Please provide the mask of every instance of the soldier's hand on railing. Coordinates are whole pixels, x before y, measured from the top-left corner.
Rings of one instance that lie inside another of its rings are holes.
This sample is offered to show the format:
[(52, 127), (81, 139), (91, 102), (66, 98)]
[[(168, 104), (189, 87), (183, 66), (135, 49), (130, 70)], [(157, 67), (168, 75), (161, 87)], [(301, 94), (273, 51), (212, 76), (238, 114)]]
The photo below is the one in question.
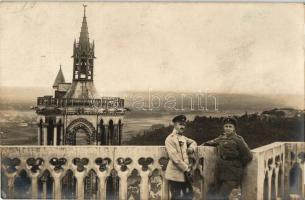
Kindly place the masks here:
[(185, 171), (184, 174), (186, 183), (187, 182), (192, 183), (193, 181), (193, 176), (190, 170), (189, 171)]

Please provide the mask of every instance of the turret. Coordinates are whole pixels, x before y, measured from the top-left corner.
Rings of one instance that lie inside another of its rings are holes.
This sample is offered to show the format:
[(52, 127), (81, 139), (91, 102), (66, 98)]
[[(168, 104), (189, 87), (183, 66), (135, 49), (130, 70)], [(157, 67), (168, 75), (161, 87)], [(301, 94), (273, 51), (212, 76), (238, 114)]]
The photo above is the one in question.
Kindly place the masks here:
[(74, 66), (73, 67), (73, 81), (93, 81), (93, 76), (94, 58), (94, 43), (90, 43), (89, 36), (88, 27), (86, 17), (86, 5), (84, 5), (84, 12), (80, 35), (78, 43), (76, 41), (74, 42), (73, 51)]

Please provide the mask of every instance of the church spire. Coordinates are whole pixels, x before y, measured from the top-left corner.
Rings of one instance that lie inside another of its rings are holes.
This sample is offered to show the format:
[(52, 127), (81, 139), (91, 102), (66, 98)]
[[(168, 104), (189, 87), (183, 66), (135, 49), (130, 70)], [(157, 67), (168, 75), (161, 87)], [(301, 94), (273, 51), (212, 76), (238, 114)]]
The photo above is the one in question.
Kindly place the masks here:
[(80, 43), (81, 47), (85, 47), (83, 48), (89, 47), (89, 35), (87, 22), (86, 17), (86, 9), (87, 5), (83, 5), (84, 9), (84, 13), (83, 18), (81, 29), (79, 40), (79, 45)]
[(60, 68), (57, 75), (53, 85), (54, 90), (56, 87), (57, 89), (60, 83), (65, 83), (65, 79), (62, 71), (61, 65), (60, 64)]
[(83, 5), (84, 10), (83, 14), (83, 18), (80, 35), (79, 40), (78, 42), (74, 40), (73, 51), (74, 66), (73, 69), (73, 81), (93, 81), (93, 77), (94, 59), (95, 59), (94, 52), (94, 42), (90, 43), (89, 39), (89, 35), (87, 22), (86, 15), (86, 5)]

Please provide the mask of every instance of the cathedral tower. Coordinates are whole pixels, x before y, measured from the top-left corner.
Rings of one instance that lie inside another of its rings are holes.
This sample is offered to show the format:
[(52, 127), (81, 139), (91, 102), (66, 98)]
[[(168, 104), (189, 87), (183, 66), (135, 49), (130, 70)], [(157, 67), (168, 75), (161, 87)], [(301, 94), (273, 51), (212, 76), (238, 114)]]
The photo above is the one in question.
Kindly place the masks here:
[(54, 96), (50, 96), (38, 97), (36, 111), (38, 115), (38, 144), (43, 145), (120, 145), (122, 141), (122, 132), (124, 111), (124, 99), (117, 97), (101, 97), (98, 93), (94, 85), (94, 61), (95, 57), (94, 48), (94, 41), (90, 42), (87, 21), (86, 10), (86, 6), (84, 5), (83, 17), (79, 39), (74, 41), (73, 48), (73, 74), (72, 83), (66, 83), (61, 67), (54, 82), (53, 87), (55, 91)]

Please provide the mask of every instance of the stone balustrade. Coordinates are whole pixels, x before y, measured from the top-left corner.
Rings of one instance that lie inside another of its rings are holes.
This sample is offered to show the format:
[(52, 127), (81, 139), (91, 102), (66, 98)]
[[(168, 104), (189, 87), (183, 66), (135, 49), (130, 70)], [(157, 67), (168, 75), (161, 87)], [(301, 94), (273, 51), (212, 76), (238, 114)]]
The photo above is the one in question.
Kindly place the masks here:
[(38, 97), (37, 100), (37, 106), (40, 107), (51, 107), (49, 106), (58, 107), (78, 107), (80, 106), (101, 108), (106, 109), (110, 109), (115, 108), (117, 109), (124, 108), (124, 99), (122, 99), (118, 97), (103, 97), (100, 99), (75, 99), (71, 98), (67, 99), (63, 98), (55, 98), (51, 96), (45, 96), (43, 97)]
[[(158, 146), (26, 146), (1, 146), (2, 198), (20, 198), (19, 193), (24, 198), (53, 198), (58, 199), (62, 198), (93, 199), (169, 199), (168, 183), (164, 178), (164, 174), (168, 160), (165, 148)], [(255, 159), (247, 166), (242, 186), (243, 198), (249, 200), (300, 198), (304, 197), (304, 143), (275, 143), (252, 150)], [(215, 148), (200, 146), (198, 150), (198, 155), (193, 159), (194, 181), (193, 186), (196, 199), (206, 199), (208, 191), (214, 182), (214, 170), (216, 159)]]
[(252, 150), (253, 156), (252, 162), (247, 166), (242, 184), (242, 192), (245, 199), (269, 200), (274, 199), (280, 200), (281, 199), (304, 199), (304, 175), (305, 143), (289, 142), (284, 143), (282, 142), (277, 142)]

